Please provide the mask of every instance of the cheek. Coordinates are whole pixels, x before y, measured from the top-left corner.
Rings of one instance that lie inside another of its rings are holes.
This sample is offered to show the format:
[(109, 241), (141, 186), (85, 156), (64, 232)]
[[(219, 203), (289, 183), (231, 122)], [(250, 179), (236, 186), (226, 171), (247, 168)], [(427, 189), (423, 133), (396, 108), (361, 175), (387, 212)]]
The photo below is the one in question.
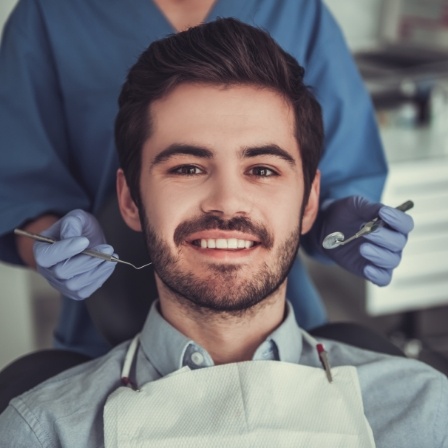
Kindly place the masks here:
[(286, 185), (284, 188), (273, 190), (271, 194), (265, 191), (263, 195), (259, 195), (258, 203), (258, 207), (263, 210), (263, 214), (268, 222), (272, 222), (275, 226), (275, 228), (287, 232), (297, 228), (301, 211), (303, 188), (297, 185)]
[(168, 183), (164, 184), (157, 184), (146, 181), (142, 181), (142, 185), (145, 185), (145, 191), (142, 190), (142, 196), (148, 221), (158, 235), (159, 235), (166, 241), (171, 241), (176, 228), (180, 223), (191, 217), (195, 209), (194, 206), (195, 202), (193, 193), (181, 189), (173, 188)]

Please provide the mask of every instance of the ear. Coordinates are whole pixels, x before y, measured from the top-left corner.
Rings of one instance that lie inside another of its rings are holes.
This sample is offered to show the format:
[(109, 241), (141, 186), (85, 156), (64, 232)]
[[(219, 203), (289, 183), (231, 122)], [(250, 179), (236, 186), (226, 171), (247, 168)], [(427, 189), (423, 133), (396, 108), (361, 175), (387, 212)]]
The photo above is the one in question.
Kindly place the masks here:
[(142, 231), (139, 214), (139, 210), (132, 198), (130, 192), (123, 170), (120, 167), (117, 172), (116, 180), (116, 184), (119, 208), (122, 216), (126, 224), (133, 230), (138, 231)]
[(302, 219), (302, 234), (307, 233), (311, 228), (316, 218), (318, 212), (319, 206), (320, 184), (320, 172), (318, 169), (312, 183), (310, 192), (306, 206), (304, 212)]

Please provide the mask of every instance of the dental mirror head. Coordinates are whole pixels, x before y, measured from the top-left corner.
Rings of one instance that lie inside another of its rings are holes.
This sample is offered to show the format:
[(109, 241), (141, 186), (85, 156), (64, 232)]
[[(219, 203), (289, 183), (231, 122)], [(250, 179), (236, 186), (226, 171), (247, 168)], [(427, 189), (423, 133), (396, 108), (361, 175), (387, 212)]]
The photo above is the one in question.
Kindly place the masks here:
[(334, 232), (326, 236), (322, 243), (322, 246), (326, 249), (333, 249), (337, 247), (342, 244), (345, 238), (343, 233), (339, 232)]

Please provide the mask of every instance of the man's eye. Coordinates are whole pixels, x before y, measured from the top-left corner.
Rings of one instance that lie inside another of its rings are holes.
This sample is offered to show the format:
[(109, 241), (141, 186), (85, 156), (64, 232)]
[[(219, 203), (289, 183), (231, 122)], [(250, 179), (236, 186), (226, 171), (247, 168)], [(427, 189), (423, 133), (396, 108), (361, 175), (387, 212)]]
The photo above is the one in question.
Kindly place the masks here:
[(271, 169), (266, 167), (261, 166), (259, 167), (255, 167), (250, 169), (249, 172), (250, 175), (260, 177), (268, 177), (275, 176), (279, 175), (275, 171)]
[(171, 173), (180, 175), (191, 176), (202, 174), (203, 172), (201, 169), (196, 166), (192, 165), (182, 165), (171, 170), (170, 169)]

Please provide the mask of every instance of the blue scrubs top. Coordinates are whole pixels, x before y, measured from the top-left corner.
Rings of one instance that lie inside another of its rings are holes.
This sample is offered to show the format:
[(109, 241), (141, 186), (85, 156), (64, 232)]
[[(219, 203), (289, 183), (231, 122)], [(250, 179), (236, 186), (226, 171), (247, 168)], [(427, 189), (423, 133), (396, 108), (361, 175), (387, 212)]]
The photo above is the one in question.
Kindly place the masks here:
[[(50, 212), (62, 215), (77, 207), (95, 213), (115, 190), (115, 175), (118, 164), (113, 138), (113, 129), (118, 95), (128, 70), (149, 43), (175, 31), (151, 0), (64, 0), (20, 0), (5, 27), (0, 54), (0, 255), (4, 262), (21, 264), (14, 242), (13, 229), (29, 220)], [(377, 202), (380, 198), (387, 170), (371, 103), (339, 28), (321, 0), (217, 0), (207, 20), (229, 16), (266, 29), (283, 48), (294, 56), (306, 70), (305, 83), (312, 87), (323, 109), (326, 138), (325, 151), (319, 166), (322, 173), (321, 200), (334, 199), (357, 194)], [(84, 303), (64, 298), (60, 323), (56, 333), (56, 345), (96, 356), (109, 349), (91, 323)], [(299, 324), (306, 329), (325, 322), (324, 309), (303, 265), (298, 258), (289, 277), (288, 296), (293, 303)]]

